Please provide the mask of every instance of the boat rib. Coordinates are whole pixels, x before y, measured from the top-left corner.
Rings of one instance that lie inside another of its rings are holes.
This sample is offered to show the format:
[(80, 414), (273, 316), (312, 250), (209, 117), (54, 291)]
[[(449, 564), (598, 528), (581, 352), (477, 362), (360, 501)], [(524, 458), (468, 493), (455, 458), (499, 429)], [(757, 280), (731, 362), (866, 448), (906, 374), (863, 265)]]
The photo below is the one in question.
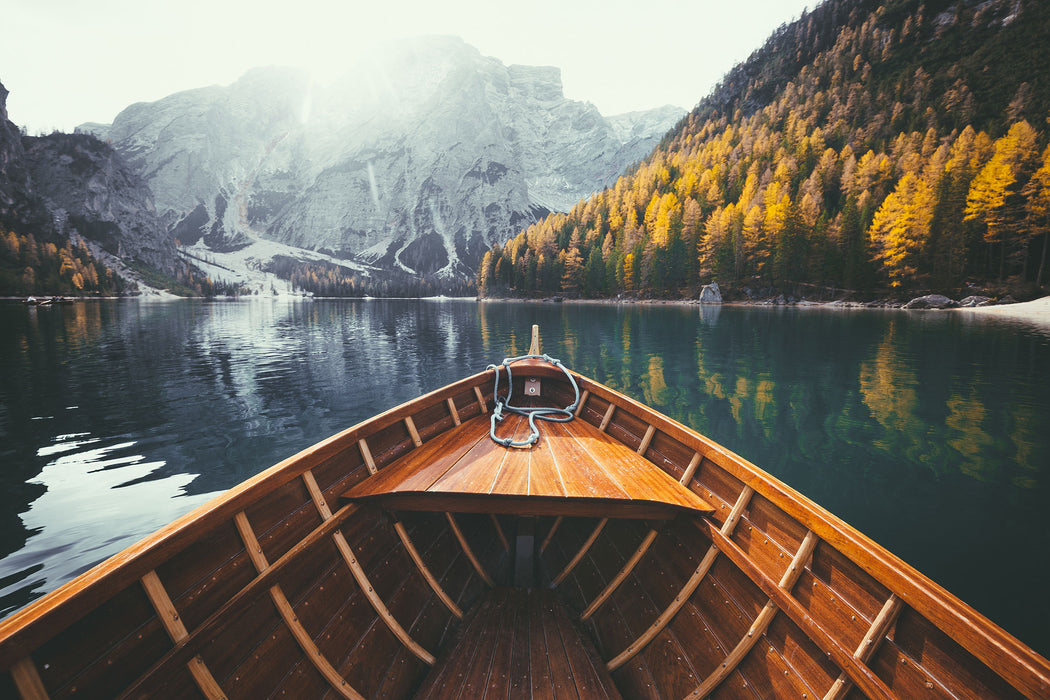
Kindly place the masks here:
[[(671, 603), (645, 631), (619, 654), (607, 662), (607, 666), (610, 671), (617, 669), (633, 657), (661, 632), (693, 594), (713, 565), (720, 550), (713, 543), (698, 566)], [(747, 506), (753, 494), (751, 487), (744, 487), (737, 499), (731, 512), (720, 530), (727, 537), (731, 535), (743, 511)]]
[[(332, 534), (332, 539), (359, 586), (373, 608), (388, 628), (401, 643), (421, 660), (431, 666), (434, 662), (434, 656), (417, 643), (392, 614), (376, 592), (341, 531), (337, 531)], [(301, 476), (319, 513), (324, 521), (332, 518), (332, 513), (323, 496), (311, 471), (307, 471)], [(416, 561), (419, 555), (411, 545), (401, 523), (396, 523), (395, 528), (411, 554), (416, 554), (413, 558), (428, 584), (433, 578), (422, 564), (422, 559)], [(447, 598), (442, 591), (439, 595), (443, 600)]]
[[(285, 625), (307, 658), (335, 691), (348, 700), (363, 700), (364, 696), (357, 692), (340, 674), (321, 652), (300, 622), (279, 584), (275, 584), (269, 587), (269, 594), (273, 603)], [(269, 569), (269, 565), (245, 512), (241, 510), (235, 515), (235, 524), (250, 559), (260, 575)], [(341, 532), (336, 531), (333, 536), (342, 538)]]
[[(141, 584), (172, 642), (178, 643), (187, 637), (188, 633), (175, 607), (155, 570), (151, 570), (141, 580)], [(210, 700), (225, 700), (225, 694), (199, 655), (189, 661), (186, 666), (201, 692)]]
[[(771, 598), (756, 617), (745, 635), (717, 669), (704, 680), (688, 697), (693, 698), (705, 698), (737, 668), (768, 628), (778, 609), (776, 604)], [(805, 537), (788, 568), (778, 584), (778, 588), (789, 593), (801, 574), (806, 561), (812, 554), (818, 539), (810, 530)]]
[[(891, 594), (870, 627), (854, 653), (854, 659), (863, 664), (867, 664), (875, 653), (879, 644), (886, 636), (904, 607), (903, 603), (896, 595)], [(851, 687), (851, 683), (848, 675), (842, 672), (822, 700), (840, 700), (845, 697)]]
[(818, 625), (795, 598), (780, 588), (765, 572), (761, 570), (735, 542), (705, 521), (694, 521), (696, 526), (714, 542), (713, 546), (722, 552), (758, 586), (832, 661), (838, 665), (869, 698), (888, 700), (895, 697), (881, 679), (870, 669), (861, 663), (822, 627)]

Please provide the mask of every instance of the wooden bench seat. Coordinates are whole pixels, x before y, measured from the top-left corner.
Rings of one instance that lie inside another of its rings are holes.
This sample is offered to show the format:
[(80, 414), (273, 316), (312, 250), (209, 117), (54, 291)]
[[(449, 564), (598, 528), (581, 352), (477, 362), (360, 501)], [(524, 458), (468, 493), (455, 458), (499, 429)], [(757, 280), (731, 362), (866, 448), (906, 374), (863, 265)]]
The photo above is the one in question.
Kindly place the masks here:
[(553, 590), (496, 588), (478, 602), (463, 624), (458, 640), (438, 659), (415, 696), (419, 699), (463, 698), (608, 698), (621, 697), (604, 665), (594, 650), (580, 635)]

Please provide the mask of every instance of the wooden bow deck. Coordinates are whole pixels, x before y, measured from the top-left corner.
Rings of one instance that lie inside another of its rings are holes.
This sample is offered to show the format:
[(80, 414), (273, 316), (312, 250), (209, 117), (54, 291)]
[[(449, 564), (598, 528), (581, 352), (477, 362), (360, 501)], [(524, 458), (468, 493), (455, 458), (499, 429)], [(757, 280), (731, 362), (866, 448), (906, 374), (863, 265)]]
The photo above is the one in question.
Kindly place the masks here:
[[(537, 420), (540, 432), (538, 443), (528, 448), (508, 448), (491, 441), (488, 414), (471, 419), (408, 454), (343, 494), (350, 501), (370, 501), (392, 510), (412, 510), (490, 513), (509, 513), (532, 516), (607, 516), (647, 519), (669, 519), (682, 512), (709, 514), (714, 508), (637, 452), (581, 419), (563, 423)], [(511, 414), (498, 428), (499, 435), (521, 440), (531, 432), (526, 417)]]

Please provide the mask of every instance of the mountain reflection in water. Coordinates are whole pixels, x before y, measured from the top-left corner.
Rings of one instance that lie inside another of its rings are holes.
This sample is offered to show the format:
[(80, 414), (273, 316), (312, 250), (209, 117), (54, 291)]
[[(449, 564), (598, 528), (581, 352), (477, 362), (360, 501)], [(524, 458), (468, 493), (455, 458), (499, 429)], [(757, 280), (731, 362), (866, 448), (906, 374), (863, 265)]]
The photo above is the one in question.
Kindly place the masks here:
[(50, 309), (0, 303), (0, 612), (14, 610), (226, 489), (341, 429), (528, 348), (531, 324), (540, 324), (544, 353), (712, 437), (823, 505), (1046, 654), (1050, 651), (1050, 606), (1042, 592), (1050, 588), (1050, 517), (1046, 510), (1050, 471), (1050, 333), (1034, 327), (960, 313), (863, 310), (495, 303), (464, 301), (254, 301), (88, 302)]

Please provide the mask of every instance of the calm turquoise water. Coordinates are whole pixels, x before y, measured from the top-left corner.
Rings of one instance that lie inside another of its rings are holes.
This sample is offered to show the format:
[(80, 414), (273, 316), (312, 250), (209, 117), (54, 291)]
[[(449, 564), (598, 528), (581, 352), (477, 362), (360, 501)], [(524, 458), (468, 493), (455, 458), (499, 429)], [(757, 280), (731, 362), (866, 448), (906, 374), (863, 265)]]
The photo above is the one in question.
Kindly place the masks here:
[(1050, 409), (1050, 329), (945, 312), (800, 309), (481, 304), (470, 301), (268, 301), (87, 302), (52, 309), (0, 303), (0, 612), (7, 614), (243, 479), (355, 422), (527, 349), (530, 324), (540, 323), (544, 350), (572, 367), (700, 430), (803, 492), (905, 559), (1040, 651), (1050, 653)]

